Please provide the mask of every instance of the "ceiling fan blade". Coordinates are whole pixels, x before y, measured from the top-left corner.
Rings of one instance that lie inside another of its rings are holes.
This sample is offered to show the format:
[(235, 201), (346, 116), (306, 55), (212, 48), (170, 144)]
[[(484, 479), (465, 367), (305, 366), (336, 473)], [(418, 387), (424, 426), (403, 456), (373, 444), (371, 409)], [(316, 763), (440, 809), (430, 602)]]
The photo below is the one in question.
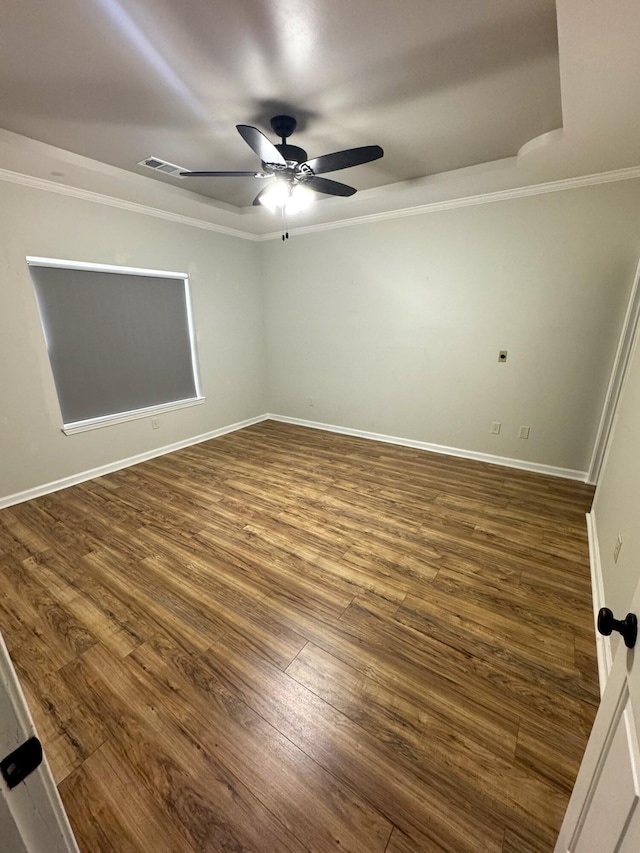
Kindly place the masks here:
[(352, 187), (342, 183), (319, 177), (313, 176), (300, 181), (304, 186), (318, 192), (336, 196), (350, 196), (356, 193), (356, 189)]
[(272, 175), (254, 171), (185, 171), (179, 173), (180, 176), (203, 177), (234, 176), (232, 177), (248, 176), (257, 177), (259, 178), (272, 177)]
[(383, 156), (383, 149), (377, 145), (370, 145), (340, 151), (308, 160), (304, 165), (309, 167), (316, 174), (320, 174), (343, 169), (373, 161)]
[(246, 125), (237, 125), (236, 127), (241, 136), (257, 155), (263, 163), (268, 163), (286, 166), (286, 162), (283, 156), (261, 131), (254, 127)]

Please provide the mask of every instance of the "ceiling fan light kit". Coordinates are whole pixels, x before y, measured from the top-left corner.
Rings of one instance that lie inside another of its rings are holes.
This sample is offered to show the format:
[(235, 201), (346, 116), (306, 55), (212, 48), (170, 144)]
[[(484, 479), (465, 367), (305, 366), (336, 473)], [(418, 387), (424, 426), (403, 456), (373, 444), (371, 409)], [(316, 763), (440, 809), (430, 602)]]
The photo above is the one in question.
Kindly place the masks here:
[(305, 209), (314, 201), (313, 192), (301, 184), (292, 184), (288, 181), (281, 179), (276, 179), (260, 196), (259, 203), (266, 207), (270, 212), (274, 213), (281, 209), (287, 215), (294, 215)]
[(249, 176), (271, 180), (254, 199), (253, 205), (263, 205), (273, 213), (280, 212), (285, 216), (298, 213), (307, 207), (315, 199), (314, 192), (329, 195), (346, 197), (355, 194), (356, 189), (340, 182), (318, 177), (319, 174), (335, 171), (370, 162), (383, 156), (383, 149), (376, 145), (347, 149), (308, 160), (306, 150), (286, 142), (297, 126), (295, 118), (285, 115), (273, 116), (270, 123), (274, 132), (282, 141), (275, 145), (257, 128), (247, 125), (236, 125), (238, 132), (260, 159), (262, 166), (262, 171), (206, 171), (180, 172), (181, 177), (232, 177)]

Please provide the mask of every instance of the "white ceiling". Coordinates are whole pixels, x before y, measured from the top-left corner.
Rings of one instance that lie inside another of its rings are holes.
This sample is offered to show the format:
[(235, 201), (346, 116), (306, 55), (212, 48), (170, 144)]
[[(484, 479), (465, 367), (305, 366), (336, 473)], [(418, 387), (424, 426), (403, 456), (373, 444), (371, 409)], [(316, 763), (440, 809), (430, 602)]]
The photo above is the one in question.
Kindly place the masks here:
[[(346, 147), (380, 143), (386, 152), (383, 161), (344, 174), (360, 190), (513, 156), (526, 141), (562, 125), (555, 0), (399, 0), (243, 0), (60, 0), (50, 3), (4, 0), (0, 32), (1, 116), (6, 129), (126, 170), (140, 170), (136, 163), (151, 154), (190, 169), (259, 169), (259, 161), (234, 130), (237, 123), (253, 124), (272, 136), (269, 117), (284, 112), (297, 117), (300, 127), (291, 141), (315, 156)], [(255, 179), (210, 178), (184, 182), (191, 190), (240, 207), (249, 204), (262, 186)]]
[(248, 207), (262, 185), (254, 178), (176, 179), (158, 175), (135, 164), (151, 154), (190, 169), (255, 169), (259, 161), (234, 129), (237, 123), (254, 124), (273, 139), (269, 117), (283, 111), (297, 117), (300, 126), (290, 141), (306, 149), (310, 157), (353, 146), (380, 144), (386, 153), (380, 161), (330, 175), (359, 189), (353, 199), (324, 199), (306, 219), (319, 222), (637, 164), (640, 150), (640, 127), (638, 106), (640, 13), (636, 0), (596, 3), (575, 0), (358, 0), (58, 0), (54, 3), (4, 0), (0, 33), (0, 167), (203, 217), (258, 232), (270, 228), (268, 212)]

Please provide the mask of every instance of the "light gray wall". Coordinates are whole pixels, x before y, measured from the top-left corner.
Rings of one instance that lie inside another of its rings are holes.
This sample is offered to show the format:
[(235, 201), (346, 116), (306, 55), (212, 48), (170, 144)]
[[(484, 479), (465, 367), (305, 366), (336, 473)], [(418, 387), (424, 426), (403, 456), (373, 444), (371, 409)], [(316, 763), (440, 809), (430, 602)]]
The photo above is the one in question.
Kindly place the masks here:
[[(259, 244), (141, 214), (3, 182), (0, 201), (0, 498), (178, 442), (263, 413), (266, 409), (264, 329)], [(61, 433), (61, 418), (25, 257), (29, 255), (190, 273), (204, 404), (160, 415), (160, 429), (152, 431), (149, 418), (70, 436)]]
[[(606, 606), (612, 609), (616, 618), (623, 618), (629, 610), (634, 591), (640, 578), (640, 346), (636, 340), (635, 350), (625, 380), (592, 510), (597, 535)], [(623, 539), (617, 563), (612, 558), (618, 535)], [(616, 634), (613, 641), (615, 647), (619, 639)]]
[[(617, 341), (640, 250), (640, 181), (632, 180), (438, 212), (300, 236), (264, 245), (264, 262), (270, 410), (278, 414), (586, 472)], [(532, 427), (529, 441), (517, 438), (519, 425)], [(489, 435), (491, 421), (503, 423), (500, 436)], [(498, 364), (498, 350), (508, 349), (508, 363)]]
[[(614, 350), (640, 249), (640, 181), (633, 180), (332, 230), (265, 243), (255, 243), (140, 214), (3, 182), (0, 198), (0, 498), (135, 456), (268, 412), (575, 470), (587, 469)], [(72, 436), (64, 434), (26, 262), (26, 254), (188, 272), (191, 277), (205, 405), (161, 415), (161, 430), (152, 431), (148, 418)], [(532, 427), (529, 441), (516, 438), (520, 424)], [(502, 421), (500, 436), (489, 435), (490, 421)], [(499, 349), (510, 351), (506, 366), (496, 362)]]

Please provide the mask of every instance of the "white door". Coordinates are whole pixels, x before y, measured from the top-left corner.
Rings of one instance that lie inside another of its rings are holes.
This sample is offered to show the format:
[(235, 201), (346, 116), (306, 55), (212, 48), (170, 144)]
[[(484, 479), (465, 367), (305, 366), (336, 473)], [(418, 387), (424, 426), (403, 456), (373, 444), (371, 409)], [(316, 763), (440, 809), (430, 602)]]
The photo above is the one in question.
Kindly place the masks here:
[[(638, 722), (640, 718), (640, 637), (634, 649), (627, 649), (620, 638), (612, 666), (555, 849), (555, 853), (640, 853), (640, 763)], [(640, 616), (640, 582), (638, 583), (629, 611)], [(626, 614), (615, 613), (617, 619), (624, 619)]]
[[(21, 781), (10, 787), (5, 778), (4, 774), (0, 775), (0, 849), (5, 853), (79, 853), (76, 843), (47, 762), (44, 757), (38, 767)], [(18, 781), (14, 773), (20, 762), (3, 762), (23, 743), (36, 735), (35, 729), (6, 647), (0, 634), (0, 764), (5, 763), (4, 771), (12, 783)], [(37, 752), (38, 743), (32, 742)]]

